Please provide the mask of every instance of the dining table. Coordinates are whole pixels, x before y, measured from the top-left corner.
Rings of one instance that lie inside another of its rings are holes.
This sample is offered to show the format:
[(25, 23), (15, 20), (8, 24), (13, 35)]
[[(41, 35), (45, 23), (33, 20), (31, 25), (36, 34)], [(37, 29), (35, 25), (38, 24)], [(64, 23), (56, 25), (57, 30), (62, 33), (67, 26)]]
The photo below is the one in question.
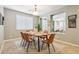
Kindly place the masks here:
[(52, 32), (44, 33), (46, 32), (25, 32), (27, 33), (38, 38), (38, 52), (40, 52), (40, 37), (45, 36), (52, 34)]

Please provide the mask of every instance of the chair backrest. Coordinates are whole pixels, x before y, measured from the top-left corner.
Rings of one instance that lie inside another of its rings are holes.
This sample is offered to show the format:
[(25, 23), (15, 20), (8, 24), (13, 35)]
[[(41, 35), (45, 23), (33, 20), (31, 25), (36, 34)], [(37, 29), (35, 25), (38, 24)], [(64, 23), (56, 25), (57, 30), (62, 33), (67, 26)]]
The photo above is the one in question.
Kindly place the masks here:
[(21, 32), (20, 32), (23, 40), (29, 41), (29, 35), (25, 33)]
[(23, 33), (24, 35), (24, 39), (27, 41), (29, 41), (30, 37), (29, 39), (29, 34), (25, 33)]
[(22, 39), (24, 39), (24, 37), (23, 32), (20, 32), (21, 34)]
[(51, 34), (47, 40), (48, 45), (49, 44), (53, 42), (55, 35), (56, 34)]

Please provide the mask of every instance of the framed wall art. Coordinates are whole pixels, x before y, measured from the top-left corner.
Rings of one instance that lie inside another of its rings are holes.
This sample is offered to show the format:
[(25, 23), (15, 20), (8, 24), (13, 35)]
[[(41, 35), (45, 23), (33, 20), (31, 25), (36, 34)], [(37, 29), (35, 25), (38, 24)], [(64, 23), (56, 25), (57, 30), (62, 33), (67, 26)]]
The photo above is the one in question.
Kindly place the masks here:
[(76, 23), (77, 15), (71, 15), (69, 16), (68, 17), (68, 27), (71, 28), (76, 28)]

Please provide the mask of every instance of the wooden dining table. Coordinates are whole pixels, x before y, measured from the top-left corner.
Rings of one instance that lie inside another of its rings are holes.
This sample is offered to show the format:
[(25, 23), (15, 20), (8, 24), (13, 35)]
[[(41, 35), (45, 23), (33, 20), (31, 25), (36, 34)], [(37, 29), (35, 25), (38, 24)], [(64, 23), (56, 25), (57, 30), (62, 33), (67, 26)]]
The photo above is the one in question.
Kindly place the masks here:
[(38, 52), (40, 52), (40, 37), (45, 36), (52, 34), (52, 32), (44, 33), (46, 32), (25, 32), (27, 33), (38, 38)]

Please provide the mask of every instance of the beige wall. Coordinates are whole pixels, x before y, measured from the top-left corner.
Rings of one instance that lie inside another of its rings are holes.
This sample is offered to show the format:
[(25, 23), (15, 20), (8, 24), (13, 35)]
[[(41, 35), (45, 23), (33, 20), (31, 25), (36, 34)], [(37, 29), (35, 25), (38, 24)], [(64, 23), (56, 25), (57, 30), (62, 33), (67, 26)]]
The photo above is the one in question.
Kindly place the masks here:
[[(56, 34), (56, 37), (54, 38), (58, 38), (56, 39), (61, 40), (69, 42), (76, 44), (79, 44), (79, 6), (67, 6), (63, 8), (52, 12), (48, 15), (48, 17), (52, 14), (54, 14), (64, 12), (66, 13), (66, 22), (67, 20), (66, 25), (66, 32), (63, 34)], [(70, 15), (74, 15), (72, 14), (77, 14), (77, 21), (76, 19), (77, 28), (68, 28), (68, 16)]]
[[(0, 25), (0, 46), (1, 48), (2, 43), (4, 39), (4, 26), (2, 25)], [(4, 9), (3, 11), (3, 6), (0, 5), (0, 12), (3, 17), (4, 15), (4, 11), (3, 13)]]
[(2, 15), (3, 17), (4, 15), (4, 9), (2, 5), (0, 5), (0, 12)]
[[(79, 6), (67, 6), (63, 8), (52, 12), (49, 14), (48, 13), (48, 17), (52, 14), (60, 13), (61, 12), (65, 12), (66, 14), (66, 22), (67, 20), (66, 27), (66, 32), (63, 34), (56, 34), (56, 37), (54, 37), (59, 39), (57, 40), (61, 40), (69, 42), (76, 44), (79, 44)], [(15, 15), (17, 14), (26, 15), (26, 14), (19, 12), (7, 9), (5, 9), (5, 15), (4, 13), (5, 17), (5, 39), (9, 39), (19, 37), (20, 36), (19, 33), (21, 31), (17, 31), (16, 28), (16, 19)], [(77, 28), (68, 28), (68, 16), (70, 15), (74, 15), (72, 14), (77, 14)], [(34, 23), (37, 23), (39, 21), (35, 20), (34, 19)], [(39, 19), (39, 18), (40, 17), (36, 18)]]
[[(4, 20), (5, 26), (5, 39), (9, 39), (16, 38), (20, 37), (20, 31), (18, 30), (16, 30), (16, 14), (18, 14), (22, 15), (27, 16), (27, 14), (20, 12), (8, 9), (5, 8), (4, 10), (5, 22)], [(35, 17), (34, 22), (35, 25), (36, 21), (35, 23), (36, 18)], [(22, 31), (24, 31), (23, 29)], [(37, 18), (38, 20), (38, 17)]]

